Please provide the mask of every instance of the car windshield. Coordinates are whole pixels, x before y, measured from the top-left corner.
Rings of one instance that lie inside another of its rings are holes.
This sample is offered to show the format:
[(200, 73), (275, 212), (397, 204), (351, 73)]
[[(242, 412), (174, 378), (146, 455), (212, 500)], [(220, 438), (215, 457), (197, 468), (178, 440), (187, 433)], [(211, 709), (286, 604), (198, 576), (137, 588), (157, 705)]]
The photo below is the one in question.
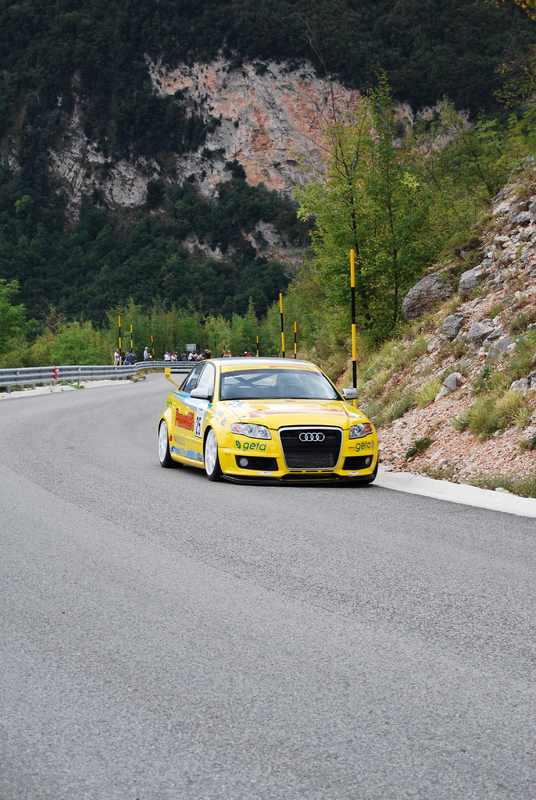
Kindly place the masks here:
[(240, 371), (224, 372), (221, 377), (220, 392), (220, 400), (255, 399), (301, 399), (338, 400), (340, 397), (328, 380), (319, 372), (286, 368), (279, 369), (251, 369)]

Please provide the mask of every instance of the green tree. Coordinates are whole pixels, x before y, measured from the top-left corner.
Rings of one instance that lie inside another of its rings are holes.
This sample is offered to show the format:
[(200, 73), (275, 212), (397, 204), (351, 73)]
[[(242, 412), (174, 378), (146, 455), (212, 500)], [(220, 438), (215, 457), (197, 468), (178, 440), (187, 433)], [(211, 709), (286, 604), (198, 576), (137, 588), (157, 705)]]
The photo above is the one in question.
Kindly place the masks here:
[(18, 344), (24, 339), (26, 331), (26, 315), (24, 306), (14, 302), (19, 290), (19, 286), (17, 281), (7, 281), (0, 278), (0, 356)]

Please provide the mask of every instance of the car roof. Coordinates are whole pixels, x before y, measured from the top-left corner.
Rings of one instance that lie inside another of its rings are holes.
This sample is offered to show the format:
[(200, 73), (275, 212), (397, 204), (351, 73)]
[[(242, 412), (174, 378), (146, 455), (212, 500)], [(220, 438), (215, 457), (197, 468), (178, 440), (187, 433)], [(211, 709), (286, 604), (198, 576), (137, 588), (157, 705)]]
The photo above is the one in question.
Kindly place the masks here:
[(220, 367), (221, 370), (226, 372), (241, 369), (251, 370), (256, 369), (284, 368), (316, 371), (320, 371), (316, 365), (310, 362), (301, 360), (282, 358), (246, 357), (230, 357), (224, 358), (209, 359), (211, 362)]

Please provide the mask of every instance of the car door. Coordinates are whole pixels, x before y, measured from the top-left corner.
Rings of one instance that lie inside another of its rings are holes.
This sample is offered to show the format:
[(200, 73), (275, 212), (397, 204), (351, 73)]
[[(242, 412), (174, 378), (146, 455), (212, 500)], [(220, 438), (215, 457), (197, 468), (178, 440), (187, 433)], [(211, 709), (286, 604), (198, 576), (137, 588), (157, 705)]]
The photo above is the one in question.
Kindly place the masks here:
[[(195, 389), (205, 393), (206, 398), (195, 398), (190, 396), (190, 404), (194, 414), (194, 421), (191, 436), (191, 442), (192, 450), (196, 455), (196, 460), (203, 459), (203, 450), (204, 434), (206, 426), (207, 412), (210, 405), (214, 391), (215, 377), (215, 367), (210, 363), (206, 363), (199, 377)], [(193, 391), (193, 386), (189, 391)]]
[(202, 460), (202, 456), (199, 452), (199, 448), (194, 448), (194, 430), (196, 415), (196, 402), (191, 397), (191, 391), (197, 386), (206, 364), (198, 364), (192, 370), (180, 390), (175, 393), (174, 412), (174, 451), (179, 457), (198, 462)]

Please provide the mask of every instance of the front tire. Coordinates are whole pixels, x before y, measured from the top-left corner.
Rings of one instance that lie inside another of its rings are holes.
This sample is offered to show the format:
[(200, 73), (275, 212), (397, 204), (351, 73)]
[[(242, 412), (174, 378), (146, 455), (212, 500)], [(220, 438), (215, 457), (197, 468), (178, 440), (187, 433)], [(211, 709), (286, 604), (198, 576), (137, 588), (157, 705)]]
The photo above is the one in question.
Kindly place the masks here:
[(164, 421), (161, 421), (158, 434), (158, 452), (160, 464), (163, 468), (170, 468), (175, 466), (175, 463), (171, 457), (169, 446), (169, 439), (167, 425)]
[(219, 459), (217, 439), (213, 429), (209, 429), (205, 439), (204, 450), (204, 463), (205, 473), (208, 479), (212, 481), (218, 481), (222, 475)]

